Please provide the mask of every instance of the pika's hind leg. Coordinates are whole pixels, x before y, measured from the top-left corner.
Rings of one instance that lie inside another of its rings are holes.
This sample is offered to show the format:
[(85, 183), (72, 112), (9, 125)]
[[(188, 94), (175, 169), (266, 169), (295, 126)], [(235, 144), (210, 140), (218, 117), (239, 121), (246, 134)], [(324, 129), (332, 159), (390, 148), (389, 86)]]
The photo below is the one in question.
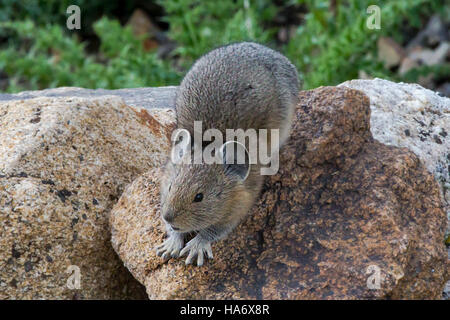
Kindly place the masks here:
[(292, 128), (293, 119), (295, 114), (295, 110), (298, 103), (298, 96), (291, 95), (287, 98), (282, 100), (282, 104), (284, 108), (281, 113), (282, 113), (283, 117), (281, 121), (279, 136), (279, 148), (281, 148), (289, 138)]

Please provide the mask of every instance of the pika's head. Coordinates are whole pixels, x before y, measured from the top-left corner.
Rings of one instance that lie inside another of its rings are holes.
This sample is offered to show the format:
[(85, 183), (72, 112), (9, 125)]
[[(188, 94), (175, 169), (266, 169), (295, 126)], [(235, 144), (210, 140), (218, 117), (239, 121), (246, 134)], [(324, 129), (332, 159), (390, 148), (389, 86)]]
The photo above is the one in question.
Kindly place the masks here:
[[(247, 190), (246, 183), (250, 170), (250, 166), (247, 155), (245, 163), (239, 164), (235, 155), (233, 160), (229, 160), (230, 146), (235, 146), (237, 142), (226, 142), (220, 150), (221, 163), (210, 164), (204, 163), (194, 164), (193, 148), (186, 149), (179, 162), (175, 163), (171, 160), (167, 163), (161, 185), (161, 206), (162, 218), (177, 232), (191, 232), (205, 229), (220, 222), (224, 223), (235, 220), (236, 211), (245, 206), (250, 196)], [(193, 161), (185, 161), (187, 156)]]

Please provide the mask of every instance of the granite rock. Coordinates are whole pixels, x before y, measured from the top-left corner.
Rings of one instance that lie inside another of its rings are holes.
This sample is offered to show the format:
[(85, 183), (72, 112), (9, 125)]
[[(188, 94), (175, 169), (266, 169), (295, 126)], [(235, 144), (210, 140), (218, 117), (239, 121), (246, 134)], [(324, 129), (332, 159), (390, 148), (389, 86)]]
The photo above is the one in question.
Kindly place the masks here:
[(416, 155), (407, 149), (386, 145), (372, 138), (369, 98), (358, 90), (326, 87), (310, 91), (301, 92), (291, 137), (280, 153), (280, 171), (275, 175), (267, 178), (259, 199), (244, 222), (225, 239), (214, 244), (215, 258), (202, 267), (184, 266), (184, 259), (173, 259), (166, 262), (155, 255), (154, 247), (163, 241), (164, 231), (159, 215), (159, 183), (162, 167), (155, 166), (128, 186), (111, 212), (110, 219), (113, 247), (136, 279), (146, 286), (148, 296), (152, 299), (342, 299), (424, 299), (440, 298), (446, 281), (449, 277), (449, 266), (443, 239), (446, 226), (446, 220), (438, 184)]
[(95, 98), (107, 96), (113, 96), (122, 98), (125, 104), (136, 108), (155, 109), (161, 109), (172, 108), (175, 102), (176, 86), (167, 86), (165, 87), (159, 87), (129, 88), (112, 90), (104, 89), (90, 89), (75, 87), (63, 87), (41, 90), (25, 91), (13, 94), (0, 94), (0, 101), (8, 101), (21, 100), (46, 97), (64, 97), (71, 98), (75, 97), (84, 98)]
[[(444, 200), (444, 205), (448, 221), (446, 234), (450, 234), (450, 136), (450, 99), (416, 84), (396, 83), (381, 79), (375, 79), (371, 81), (353, 80), (345, 82), (340, 85), (363, 91), (370, 99), (371, 115), (371, 131), (375, 139), (385, 144), (407, 148), (414, 152), (424, 163), (428, 170), (433, 173), (440, 187)], [(450, 294), (450, 281), (443, 292), (447, 298)], [(450, 257), (450, 246), (447, 251)]]
[(390, 81), (379, 79), (369, 81), (361, 80), (347, 81), (340, 85), (359, 90), (365, 93), (370, 98), (371, 117), (370, 121), (371, 131), (375, 139), (385, 144), (401, 147), (405, 147), (412, 151), (422, 160), (429, 171), (434, 174), (444, 196), (446, 211), (450, 220), (450, 108), (450, 98), (444, 97), (417, 84), (394, 83)]
[[(40, 92), (31, 92), (31, 96), (21, 95), (2, 96), (0, 103), (0, 299), (134, 299), (146, 297), (142, 286), (130, 275), (111, 247), (108, 214), (127, 184), (148, 169), (164, 162), (166, 152), (166, 121), (172, 110), (147, 110), (129, 107), (118, 96), (52, 97), (32, 98)], [(80, 282), (75, 281), (79, 269)], [(53, 91), (65, 92), (64, 88)]]

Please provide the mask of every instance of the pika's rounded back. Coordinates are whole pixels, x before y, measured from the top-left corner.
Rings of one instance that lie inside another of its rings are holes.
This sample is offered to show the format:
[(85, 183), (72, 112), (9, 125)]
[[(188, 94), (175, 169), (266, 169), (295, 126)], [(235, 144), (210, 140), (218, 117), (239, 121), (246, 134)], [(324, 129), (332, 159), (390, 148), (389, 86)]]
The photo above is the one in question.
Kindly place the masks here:
[(242, 42), (218, 48), (204, 55), (194, 64), (181, 83), (176, 97), (176, 114), (178, 127), (187, 129), (192, 135), (194, 131), (194, 121), (202, 121), (203, 130), (213, 128), (225, 133), (225, 129), (280, 129), (280, 137), (281, 143), (286, 139), (289, 133), (291, 115), (297, 100), (299, 89), (299, 81), (296, 69), (288, 59), (276, 51), (261, 45), (249, 42)]

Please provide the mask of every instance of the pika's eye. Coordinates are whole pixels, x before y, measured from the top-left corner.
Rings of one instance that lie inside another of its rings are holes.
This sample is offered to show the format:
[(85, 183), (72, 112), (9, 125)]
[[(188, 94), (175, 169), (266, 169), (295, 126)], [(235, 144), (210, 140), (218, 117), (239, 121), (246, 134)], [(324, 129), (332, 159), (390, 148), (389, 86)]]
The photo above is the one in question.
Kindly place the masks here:
[(194, 202), (201, 202), (203, 198), (203, 193), (198, 193), (194, 198)]

